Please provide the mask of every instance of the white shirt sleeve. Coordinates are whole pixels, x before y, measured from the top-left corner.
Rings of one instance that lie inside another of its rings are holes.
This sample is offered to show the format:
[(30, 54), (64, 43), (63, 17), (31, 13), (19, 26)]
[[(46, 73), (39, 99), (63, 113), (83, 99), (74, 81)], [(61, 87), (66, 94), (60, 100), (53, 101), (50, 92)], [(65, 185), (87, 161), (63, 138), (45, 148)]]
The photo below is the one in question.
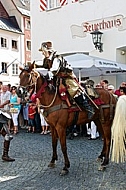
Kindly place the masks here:
[(52, 67), (50, 70), (51, 71), (57, 71), (59, 67), (60, 63), (60, 60), (56, 58), (55, 58), (53, 62)]

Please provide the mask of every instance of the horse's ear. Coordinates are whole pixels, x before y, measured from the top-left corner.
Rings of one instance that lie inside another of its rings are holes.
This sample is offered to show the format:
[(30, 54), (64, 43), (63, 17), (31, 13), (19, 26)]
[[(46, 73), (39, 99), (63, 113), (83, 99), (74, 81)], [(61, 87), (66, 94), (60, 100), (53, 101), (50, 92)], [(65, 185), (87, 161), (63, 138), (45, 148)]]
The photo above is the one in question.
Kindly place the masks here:
[(33, 69), (37, 68), (36, 67), (36, 62), (34, 60), (32, 64), (33, 65)]
[(32, 64), (35, 64), (35, 60), (34, 60)]
[(35, 66), (33, 65), (35, 65), (35, 61), (31, 64), (29, 64), (29, 69), (27, 70), (32, 71), (32, 68), (33, 70)]
[(22, 72), (23, 68), (20, 66), (19, 67), (19, 68)]

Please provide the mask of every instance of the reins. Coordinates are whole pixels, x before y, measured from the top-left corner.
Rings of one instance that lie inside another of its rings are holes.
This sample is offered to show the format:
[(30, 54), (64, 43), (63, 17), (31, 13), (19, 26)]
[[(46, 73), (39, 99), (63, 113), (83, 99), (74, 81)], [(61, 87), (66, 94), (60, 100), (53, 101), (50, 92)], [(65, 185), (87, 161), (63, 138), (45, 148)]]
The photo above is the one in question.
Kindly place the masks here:
[(57, 89), (58, 89), (56, 85), (56, 89), (52, 102), (48, 105), (47, 106), (45, 105), (40, 104), (39, 106), (44, 108), (48, 108), (52, 106), (55, 101), (57, 93)]
[[(32, 70), (29, 77), (30, 77), (29, 82), (31, 82), (29, 85), (25, 86), (19, 86), (25, 89), (27, 89), (29, 87), (34, 86), (35, 87), (34, 92), (36, 94), (36, 98), (39, 98), (42, 92), (44, 92), (44, 90), (47, 85), (47, 84), (45, 81), (44, 83), (41, 87), (38, 92), (36, 92), (37, 86), (37, 81), (40, 76), (40, 75), (37, 71), (33, 70)], [(56, 84), (56, 89), (53, 99), (49, 105), (41, 105), (43, 104), (37, 105), (40, 107), (47, 108), (51, 107), (54, 103), (57, 95), (57, 91), (58, 91), (57, 85)]]

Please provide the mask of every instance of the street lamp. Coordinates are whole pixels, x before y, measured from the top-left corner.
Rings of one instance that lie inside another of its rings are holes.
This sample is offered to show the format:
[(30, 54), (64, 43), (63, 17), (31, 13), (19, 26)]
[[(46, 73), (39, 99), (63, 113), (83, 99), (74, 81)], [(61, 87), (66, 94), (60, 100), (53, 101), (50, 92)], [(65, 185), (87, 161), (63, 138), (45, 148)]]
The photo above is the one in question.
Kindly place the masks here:
[(103, 35), (103, 33), (97, 30), (94, 31), (90, 33), (92, 36), (93, 44), (96, 46), (94, 47), (100, 51), (98, 52), (103, 52), (103, 43), (101, 43), (102, 33)]

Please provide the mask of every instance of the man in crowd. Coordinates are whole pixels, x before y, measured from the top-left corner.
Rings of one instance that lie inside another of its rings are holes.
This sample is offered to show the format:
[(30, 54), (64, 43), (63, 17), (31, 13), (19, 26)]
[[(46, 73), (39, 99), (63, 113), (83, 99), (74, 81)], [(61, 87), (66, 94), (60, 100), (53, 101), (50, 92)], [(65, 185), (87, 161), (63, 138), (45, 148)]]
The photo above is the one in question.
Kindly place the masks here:
[(115, 95), (119, 96), (117, 97), (121, 96), (120, 89), (122, 87), (126, 87), (126, 82), (122, 82), (119, 87), (119, 88), (115, 90)]

